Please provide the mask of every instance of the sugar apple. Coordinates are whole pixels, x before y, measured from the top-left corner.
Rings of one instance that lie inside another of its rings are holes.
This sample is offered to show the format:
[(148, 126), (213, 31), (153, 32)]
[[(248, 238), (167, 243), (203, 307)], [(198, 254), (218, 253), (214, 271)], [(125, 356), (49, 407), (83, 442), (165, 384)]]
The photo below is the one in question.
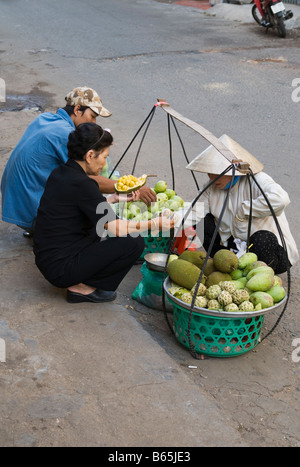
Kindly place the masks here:
[(222, 290), (220, 294), (218, 295), (218, 299), (219, 303), (223, 306), (225, 306), (231, 303), (232, 303), (232, 298), (231, 294), (227, 291), (226, 290)]
[[(197, 296), (204, 296), (206, 291), (206, 287), (202, 282), (201, 284), (200, 282), (199, 287), (197, 291)], [(196, 288), (196, 284), (192, 287), (191, 292), (191, 294), (194, 294)]]
[(239, 310), (242, 311), (252, 311), (254, 310), (254, 306), (250, 301), (246, 300), (242, 302), (239, 306)]
[(227, 290), (231, 295), (236, 289), (235, 283), (232, 281), (221, 281), (219, 284), (222, 290)]
[(216, 284), (217, 285), (212, 285), (207, 288), (205, 294), (207, 299), (210, 300), (217, 299), (218, 296), (221, 292), (221, 288), (220, 286)]
[(239, 309), (238, 305), (234, 303), (229, 303), (231, 304), (226, 305), (224, 309), (226, 311), (230, 312), (234, 312), (239, 311)]
[(220, 308), (221, 307), (219, 302), (217, 302), (219, 301), (215, 299), (212, 299), (208, 300), (207, 304), (207, 308), (213, 310), (219, 310)]
[(192, 303), (193, 296), (190, 292), (186, 292), (182, 294), (180, 298), (183, 301), (190, 304)]
[(195, 306), (202, 308), (205, 308), (207, 305), (207, 299), (203, 296), (197, 296), (195, 300)]
[(244, 301), (248, 301), (249, 299), (249, 294), (247, 290), (243, 289), (238, 289), (234, 291), (232, 295), (232, 301), (238, 305), (239, 305)]

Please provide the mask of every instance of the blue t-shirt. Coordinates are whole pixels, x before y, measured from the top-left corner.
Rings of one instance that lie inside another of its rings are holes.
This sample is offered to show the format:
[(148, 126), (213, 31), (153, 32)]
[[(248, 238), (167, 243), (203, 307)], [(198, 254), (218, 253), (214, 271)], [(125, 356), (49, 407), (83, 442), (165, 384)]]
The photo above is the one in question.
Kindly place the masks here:
[(29, 126), (13, 151), (8, 161), (3, 174), (1, 182), (2, 202), (2, 220), (17, 225), (28, 228), (32, 227), (32, 223), (36, 217), (41, 197), (44, 191), (47, 179), (54, 168), (64, 163), (68, 160), (67, 149), (67, 144), (69, 135), (75, 128), (74, 124), (72, 120), (65, 110), (59, 109), (56, 114), (50, 113), (44, 113), (38, 116)]

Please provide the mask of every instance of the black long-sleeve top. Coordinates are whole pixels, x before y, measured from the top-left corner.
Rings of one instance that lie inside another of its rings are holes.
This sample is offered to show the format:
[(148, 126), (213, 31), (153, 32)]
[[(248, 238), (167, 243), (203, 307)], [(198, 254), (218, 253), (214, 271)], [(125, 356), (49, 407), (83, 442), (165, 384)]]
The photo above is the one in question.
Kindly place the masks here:
[[(49, 275), (58, 277), (63, 271), (64, 265), (67, 260), (77, 254), (92, 242), (97, 241), (104, 231), (104, 222), (116, 219), (116, 215), (99, 189), (97, 182), (89, 177), (78, 163), (72, 159), (65, 164), (60, 166), (53, 170), (49, 177), (39, 206), (34, 235), (34, 251), (37, 266)], [(96, 232), (97, 222), (98, 227)], [(100, 207), (97, 206), (102, 203)]]

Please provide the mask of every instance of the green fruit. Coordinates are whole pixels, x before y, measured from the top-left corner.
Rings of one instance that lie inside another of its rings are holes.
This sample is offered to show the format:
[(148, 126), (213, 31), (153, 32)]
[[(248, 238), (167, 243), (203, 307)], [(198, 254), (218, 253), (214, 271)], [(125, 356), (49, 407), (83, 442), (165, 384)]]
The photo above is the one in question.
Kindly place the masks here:
[(247, 288), (253, 291), (266, 291), (270, 289), (274, 284), (274, 276), (268, 272), (261, 272), (256, 274), (249, 280), (248, 280), (246, 284)]
[(275, 275), (274, 278), (274, 286), (277, 285), (282, 286), (282, 280), (279, 276)]
[(221, 271), (215, 271), (208, 275), (205, 283), (206, 287), (210, 287), (212, 285), (219, 284), (219, 282), (224, 281), (230, 281), (231, 279), (231, 278), (230, 274), (219, 272)]
[(272, 296), (265, 292), (259, 291), (255, 292), (250, 294), (250, 301), (252, 302), (255, 307), (260, 303), (263, 309), (271, 307), (274, 305), (274, 301)]
[(245, 253), (239, 258), (238, 263), (238, 267), (241, 269), (243, 269), (247, 266), (255, 261), (259, 260), (258, 259), (257, 255), (254, 253), (248, 252), (246, 253)]
[(222, 290), (226, 290), (230, 293), (232, 294), (236, 289), (235, 286), (234, 281), (221, 281), (219, 284)]
[(212, 299), (208, 300), (207, 304), (207, 308), (211, 310), (218, 310), (220, 309), (220, 305), (218, 301), (215, 299)]
[(239, 305), (244, 301), (248, 301), (249, 299), (249, 293), (244, 289), (237, 289), (234, 293), (233, 291), (232, 298), (233, 302)]
[(171, 199), (169, 199), (167, 203), (166, 204), (166, 205), (170, 210), (175, 211), (179, 210), (181, 207), (180, 203), (176, 201), (174, 201)]
[[(199, 287), (198, 285), (197, 296), (204, 296), (206, 291), (206, 286), (202, 283), (200, 281)], [(192, 287), (191, 292), (194, 295), (196, 288), (196, 284)]]
[(177, 286), (173, 286), (169, 288), (169, 292), (177, 298), (180, 298), (183, 293), (191, 292), (187, 289), (182, 287)]
[(216, 271), (216, 269), (214, 265), (213, 259), (212, 258), (208, 258), (207, 262), (203, 270), (205, 276), (207, 276), (211, 274), (211, 273)]
[(236, 291), (238, 289), (243, 289), (244, 287), (244, 285), (242, 281), (238, 280), (233, 280), (232, 282), (234, 283)]
[(148, 212), (149, 210), (152, 214), (157, 213), (157, 212), (159, 209), (159, 203), (157, 202), (153, 202), (153, 204), (152, 202), (148, 208)]
[(177, 259), (178, 259), (178, 255), (174, 254), (172, 254), (169, 256), (168, 263), (168, 264), (173, 261)]
[(178, 259), (171, 262), (167, 265), (167, 271), (169, 276), (171, 280), (177, 284), (190, 290), (194, 286), (198, 279), (201, 271), (197, 266), (188, 261), (182, 259)]
[(168, 202), (168, 196), (163, 192), (159, 192), (157, 195), (157, 200), (159, 203), (160, 206), (161, 204), (166, 202), (167, 200)]
[(262, 261), (253, 261), (255, 262), (251, 263), (242, 270), (244, 276), (248, 276), (247, 275), (251, 270), (261, 266), (267, 266), (267, 264)]
[(233, 280), (237, 280), (243, 276), (243, 271), (239, 269), (236, 269), (230, 272), (231, 277)]
[(238, 268), (239, 260), (235, 253), (229, 250), (225, 249), (220, 249), (222, 250), (217, 251), (214, 256), (213, 259), (215, 267), (218, 271), (225, 273), (229, 273)]
[(141, 208), (134, 203), (131, 203), (128, 209), (128, 211), (132, 213), (134, 216), (140, 213), (141, 213)]
[(247, 278), (245, 277), (241, 277), (241, 278), (237, 280), (244, 285), (242, 286), (245, 287), (247, 280)]
[(167, 193), (168, 199), (169, 199), (174, 196), (176, 195), (175, 191), (171, 189), (168, 189), (168, 187), (165, 191), (166, 195)]
[(232, 298), (231, 294), (227, 291), (226, 290), (222, 290), (218, 297), (218, 302), (223, 306), (225, 306), (231, 303), (232, 303)]
[(220, 294), (222, 290), (220, 286), (216, 284), (215, 285), (211, 285), (211, 286), (207, 288), (205, 294), (208, 300), (218, 299), (217, 298), (219, 294)]
[(172, 196), (171, 200), (174, 201), (178, 202), (182, 207), (184, 203), (184, 200), (179, 196), (175, 194), (176, 195)]
[(271, 295), (274, 301), (274, 303), (277, 303), (281, 301), (285, 296), (285, 290), (282, 286), (278, 285), (276, 285), (272, 287), (266, 292), (270, 295)]
[(154, 190), (156, 193), (160, 193), (165, 192), (165, 191), (167, 188), (167, 183), (163, 180), (158, 181), (155, 185)]
[(206, 257), (206, 253), (201, 251), (197, 251), (185, 250), (184, 252), (179, 255), (179, 259), (183, 259), (190, 262), (194, 264), (201, 269), (203, 265), (204, 261)]
[(239, 307), (234, 303), (229, 303), (231, 304), (226, 305), (224, 309), (226, 311), (230, 312), (234, 312), (239, 311)]
[(207, 305), (207, 299), (203, 296), (197, 296), (195, 300), (195, 306), (202, 308), (205, 308)]
[(181, 295), (180, 299), (186, 303), (191, 304), (192, 302), (193, 296), (190, 292), (186, 292)]
[(274, 276), (274, 271), (271, 267), (267, 266), (262, 266), (255, 268), (250, 271), (249, 272), (246, 277), (247, 281), (248, 281), (254, 276), (259, 273), (266, 272), (264, 273), (269, 273)]
[(254, 310), (254, 306), (252, 302), (245, 300), (247, 301), (243, 301), (239, 306), (239, 310), (242, 311), (252, 311)]

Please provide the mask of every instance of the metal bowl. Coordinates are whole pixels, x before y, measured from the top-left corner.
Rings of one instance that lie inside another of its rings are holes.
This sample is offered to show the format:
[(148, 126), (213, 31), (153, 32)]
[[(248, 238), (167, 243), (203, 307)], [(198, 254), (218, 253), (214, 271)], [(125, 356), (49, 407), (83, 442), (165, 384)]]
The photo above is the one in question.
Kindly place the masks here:
[(163, 272), (165, 269), (166, 263), (168, 256), (168, 254), (162, 253), (147, 253), (144, 257), (144, 259), (148, 268), (155, 271)]
[[(252, 311), (246, 312), (242, 311), (238, 312), (232, 312), (212, 310), (206, 308), (202, 308), (194, 306), (193, 312), (198, 313), (205, 315), (217, 317), (236, 318), (245, 318), (254, 316), (258, 316), (269, 312), (274, 310), (285, 303), (287, 299), (287, 294), (282, 300), (271, 307), (256, 311)], [(179, 299), (174, 296), (168, 291), (171, 286), (171, 281), (168, 276), (164, 281), (163, 285), (165, 292), (172, 302), (190, 311), (192, 307), (187, 303)]]

